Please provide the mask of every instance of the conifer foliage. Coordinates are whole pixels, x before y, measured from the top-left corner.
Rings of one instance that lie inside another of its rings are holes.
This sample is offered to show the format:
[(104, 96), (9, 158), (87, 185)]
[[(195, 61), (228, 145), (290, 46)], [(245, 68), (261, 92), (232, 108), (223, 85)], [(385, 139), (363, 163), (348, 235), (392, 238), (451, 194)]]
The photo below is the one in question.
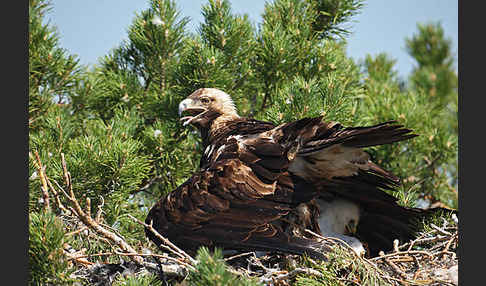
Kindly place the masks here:
[[(60, 46), (56, 28), (45, 22), (45, 14), (53, 8), (47, 0), (29, 0), (29, 234), (30, 285), (56, 285), (87, 281), (78, 270), (96, 263), (119, 263), (131, 256), (116, 255), (121, 251), (118, 244), (85, 224), (73, 202), (72, 192), (82, 208), (99, 226), (127, 242), (140, 254), (150, 248), (153, 253), (161, 252), (145, 239), (142, 225), (130, 218), (144, 219), (149, 208), (162, 196), (181, 184), (198, 167), (201, 150), (198, 134), (178, 121), (177, 106), (182, 99), (201, 86), (219, 88), (233, 96), (241, 115), (280, 123), (304, 117), (323, 115), (326, 120), (337, 121), (345, 125), (370, 125), (394, 119), (421, 135), (413, 140), (368, 150), (380, 164), (403, 179), (403, 185), (397, 195), (403, 205), (440, 205), (457, 208), (457, 77), (450, 43), (439, 24), (418, 25), (418, 33), (406, 40), (407, 50), (418, 64), (408, 79), (399, 79), (394, 69), (394, 60), (387, 54), (369, 55), (358, 63), (345, 54), (346, 41), (352, 17), (360, 12), (364, 2), (357, 0), (275, 0), (266, 2), (261, 24), (252, 23), (247, 16), (234, 13), (229, 0), (209, 0), (201, 8), (203, 22), (192, 33), (187, 26), (190, 19), (181, 15), (175, 0), (149, 0), (149, 8), (134, 17), (127, 30), (128, 38), (101, 58), (94, 67), (81, 66), (78, 59)], [(254, 280), (238, 277), (227, 270), (219, 252), (212, 254), (202, 248), (197, 258), (200, 262), (187, 278), (188, 285), (206, 285), (211, 280), (214, 285), (257, 285)], [(113, 285), (153, 285), (162, 282), (156, 274), (147, 273), (137, 276), (116, 276)]]

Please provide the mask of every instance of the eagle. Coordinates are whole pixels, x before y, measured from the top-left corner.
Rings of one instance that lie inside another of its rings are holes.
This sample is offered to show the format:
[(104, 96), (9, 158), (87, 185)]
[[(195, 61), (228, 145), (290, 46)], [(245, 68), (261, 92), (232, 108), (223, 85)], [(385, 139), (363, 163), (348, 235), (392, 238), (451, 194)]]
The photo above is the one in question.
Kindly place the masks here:
[[(145, 221), (161, 234), (186, 252), (194, 254), (201, 245), (211, 248), (218, 247), (226, 250), (278, 252), (292, 254), (306, 254), (312, 257), (325, 260), (329, 247), (314, 235), (337, 238), (352, 247), (359, 255), (376, 256), (381, 250), (386, 251), (392, 249), (394, 239), (404, 242), (413, 239), (421, 219), (431, 214), (430, 210), (404, 207), (397, 203), (397, 198), (384, 190), (395, 191), (400, 183), (399, 178), (373, 162), (370, 155), (363, 148), (387, 144), (410, 139), (416, 136), (412, 131), (392, 121), (364, 127), (345, 127), (336, 122), (326, 121), (321, 117), (309, 117), (278, 125), (273, 123), (239, 116), (231, 96), (221, 90), (213, 88), (199, 88), (179, 103), (179, 113), (183, 126), (192, 125), (200, 131), (203, 150), (199, 168), (192, 176), (174, 190), (161, 198), (150, 210)], [(145, 235), (158, 246), (163, 242), (146, 227)]]

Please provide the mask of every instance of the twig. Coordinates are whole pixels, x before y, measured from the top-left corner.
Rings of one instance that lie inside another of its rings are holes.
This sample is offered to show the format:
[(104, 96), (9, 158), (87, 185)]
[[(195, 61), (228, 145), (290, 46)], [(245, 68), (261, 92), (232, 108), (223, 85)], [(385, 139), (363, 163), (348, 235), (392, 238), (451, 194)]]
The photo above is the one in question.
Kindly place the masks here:
[(389, 259), (387, 258), (383, 258), (384, 261), (397, 273), (404, 279), (408, 280), (406, 273), (405, 273), (394, 263)]
[(410, 251), (415, 245), (423, 243), (432, 243), (447, 239), (447, 237), (443, 236), (437, 236), (435, 237), (430, 237), (422, 238), (418, 238), (408, 243), (402, 244), (404, 245), (399, 246), (399, 249), (402, 249), (408, 246), (407, 251)]
[(442, 251), (442, 253), (447, 253), (449, 249), (451, 244), (452, 244), (452, 242), (456, 240), (458, 235), (456, 232), (452, 237), (447, 243), (445, 247)]
[(197, 261), (190, 256), (171, 242), (166, 238), (159, 234), (152, 226), (152, 224), (147, 224), (143, 222), (129, 214), (128, 215), (129, 217), (136, 222), (142, 225), (150, 231), (165, 244), (169, 247), (165, 248), (167, 249), (172, 253), (182, 258), (184, 258), (188, 260), (192, 265), (196, 265)]
[(102, 208), (104, 205), (104, 200), (103, 196), (100, 195), (101, 202), (98, 206), (98, 210), (96, 215), (95, 218), (96, 222), (101, 223)]
[[(64, 153), (61, 153), (61, 157), (65, 180), (68, 187), (69, 195), (67, 198), (73, 206), (75, 212), (83, 223), (94, 230), (100, 235), (106, 238), (121, 248), (124, 252), (137, 254), (137, 252), (127, 243), (121, 238), (117, 235), (107, 230), (91, 218), (90, 214), (83, 211), (77, 200), (73, 191), (69, 173), (67, 170), (66, 163), (64, 157)], [(143, 266), (143, 260), (140, 255), (130, 256), (133, 261)]]
[[(78, 263), (80, 263), (84, 265), (93, 265), (94, 263), (89, 261), (84, 257), (83, 256), (85, 255), (77, 255), (86, 251), (86, 248), (84, 248), (79, 251), (75, 251), (69, 244), (65, 244), (63, 249), (64, 253), (68, 258), (68, 261), (73, 260)], [(72, 248), (73, 252), (68, 251)]]
[[(140, 192), (145, 191), (149, 188), (156, 182), (161, 180), (162, 179), (162, 175), (161, 177), (160, 175), (150, 179), (146, 184), (138, 189), (131, 192), (130, 194), (136, 194)], [(148, 192), (149, 193), (151, 194), (152, 193)]]
[(66, 193), (66, 192), (59, 184), (56, 180), (53, 180), (56, 185), (58, 188), (63, 194), (66, 198), (70, 196)]
[(414, 254), (420, 254), (430, 257), (428, 258), (433, 258), (433, 256), (429, 253), (425, 251), (413, 250), (409, 250), (411, 251), (404, 251), (396, 252), (388, 254), (385, 255), (385, 254), (369, 259), (372, 261), (379, 260), (385, 258), (390, 258), (396, 256)]
[(244, 252), (246, 253), (242, 253), (226, 258), (223, 259), (227, 262), (240, 257), (241, 257), (254, 254), (254, 252)]
[(64, 206), (60, 200), (59, 195), (60, 194), (56, 191), (49, 178), (48, 179), (46, 175), (46, 180), (49, 187), (49, 188), (54, 195), (54, 197), (59, 208), (65, 213), (69, 212), (68, 211)]
[(63, 132), (61, 124), (61, 120), (59, 116), (57, 117), (56, 118), (56, 124), (59, 130), (59, 139), (60, 145), (59, 143), (59, 148), (58, 152), (60, 153), (62, 152), (63, 144)]
[[(37, 163), (36, 165), (39, 175), (40, 180), (42, 185), (41, 186), (42, 196), (43, 200), (44, 208), (45, 211), (49, 211), (51, 210), (49, 200), (48, 188), (46, 178), (44, 171), (44, 168), (42, 164), (38, 153), (36, 149), (34, 152), (36, 159)], [(32, 157), (31, 153), (29, 151), (29, 155)]]
[(399, 241), (400, 240), (396, 239), (394, 240), (393, 241), (393, 248), (394, 252), (399, 252), (398, 245), (399, 245)]
[(287, 272), (283, 274), (277, 274), (277, 278), (272, 276), (277, 273), (281, 273), (283, 271), (270, 272), (270, 278), (262, 277), (259, 282), (265, 283), (269, 283), (273, 282), (274, 283), (279, 281), (286, 280), (287, 281), (292, 279), (296, 276), (300, 274), (314, 275), (319, 277), (323, 277), (324, 275), (320, 272), (316, 270), (309, 268), (297, 268), (289, 272)]
[(445, 235), (451, 236), (452, 234), (444, 230), (432, 223), (430, 225), (432, 228)]
[(102, 253), (90, 254), (74, 256), (75, 253), (71, 253), (69, 256), (68, 260), (74, 260), (84, 258), (103, 256), (110, 256), (114, 255), (123, 256), (128, 256), (126, 257), (134, 256), (153, 257), (166, 259), (166, 260), (175, 262), (177, 263), (192, 270), (196, 269), (193, 266), (188, 264), (184, 262), (168, 256), (158, 254), (154, 254), (150, 253), (151, 254), (130, 253), (124, 253), (116, 251), (114, 252), (106, 252)]
[(367, 259), (360, 256), (354, 251), (351, 246), (350, 246), (345, 242), (337, 238), (333, 238), (329, 237), (327, 238), (313, 232), (307, 229), (305, 229), (305, 231), (321, 239), (329, 241), (336, 241), (341, 242), (341, 244), (348, 248), (352, 250), (351, 253), (359, 260), (361, 260), (364, 265), (368, 265), (372, 268), (384, 279), (389, 281), (392, 280), (404, 282), (396, 278), (385, 275), (384, 271), (379, 268), (376, 264), (371, 261), (374, 259)]
[(353, 250), (351, 252), (356, 258), (360, 260), (365, 264), (369, 265), (376, 271), (381, 274), (383, 274), (382, 270), (378, 268), (375, 264), (364, 258), (363, 258), (357, 254), (351, 246), (350, 246), (345, 242), (337, 238), (325, 237), (322, 236), (311, 231), (307, 229), (305, 229), (305, 231), (323, 240), (328, 241), (332, 241), (333, 243), (340, 242), (346, 247), (351, 250)]
[(64, 235), (69, 236), (70, 236), (78, 234), (88, 229), (90, 227), (86, 226), (84, 227), (83, 227), (77, 230), (70, 232)]
[(164, 255), (149, 253), (151, 254), (142, 254), (122, 253), (115, 251), (116, 256), (117, 255), (124, 256), (131, 256), (136, 255), (145, 256), (149, 256), (159, 258), (167, 259), (167, 260), (175, 262), (192, 270), (195, 270), (194, 266), (191, 265), (187, 263), (172, 257)]

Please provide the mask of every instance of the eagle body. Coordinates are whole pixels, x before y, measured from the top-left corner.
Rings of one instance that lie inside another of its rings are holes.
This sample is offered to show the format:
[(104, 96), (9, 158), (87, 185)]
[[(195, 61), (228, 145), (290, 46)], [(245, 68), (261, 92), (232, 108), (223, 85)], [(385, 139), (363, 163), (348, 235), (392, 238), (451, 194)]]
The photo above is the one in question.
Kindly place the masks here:
[[(178, 112), (190, 114), (181, 118), (185, 125), (191, 124), (200, 130), (204, 152), (201, 158), (199, 169), (183, 184), (159, 200), (148, 213), (145, 223), (150, 224), (161, 234), (186, 251), (193, 253), (201, 246), (250, 251), (275, 251), (298, 254), (306, 253), (314, 258), (325, 259), (324, 253), (330, 249), (306, 231), (306, 229), (321, 235), (339, 238), (350, 245), (361, 254), (365, 253), (364, 244), (369, 255), (375, 255), (381, 250), (392, 249), (394, 239), (405, 241), (412, 239), (416, 228), (415, 221), (428, 213), (419, 209), (402, 207), (397, 203), (397, 199), (383, 190), (393, 190), (399, 183), (398, 178), (372, 162), (369, 155), (362, 148), (406, 140), (416, 136), (409, 130), (391, 121), (368, 127), (344, 127), (337, 123), (323, 121), (321, 117), (302, 119), (280, 125), (239, 116), (229, 95), (218, 89), (204, 88), (196, 91), (180, 103)], [(146, 235), (158, 245), (162, 242), (152, 233), (146, 229)]]

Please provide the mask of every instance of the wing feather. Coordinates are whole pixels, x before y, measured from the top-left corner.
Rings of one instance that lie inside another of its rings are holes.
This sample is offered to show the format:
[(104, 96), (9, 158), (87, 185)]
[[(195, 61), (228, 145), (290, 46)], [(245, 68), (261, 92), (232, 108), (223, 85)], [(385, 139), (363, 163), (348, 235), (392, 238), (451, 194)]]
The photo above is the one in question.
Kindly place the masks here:
[[(217, 246), (232, 249), (257, 250), (273, 250), (300, 254), (305, 253), (324, 260), (322, 252), (329, 249), (314, 240), (290, 235), (285, 231), (287, 218), (294, 213), (301, 203), (310, 203), (316, 198), (328, 200), (343, 198), (357, 203), (362, 211), (362, 219), (358, 227), (357, 235), (365, 240), (373, 253), (382, 248), (390, 247), (394, 238), (405, 239), (411, 238), (414, 230), (412, 220), (422, 216), (423, 212), (398, 206), (396, 198), (383, 190), (395, 190), (399, 183), (398, 178), (371, 161), (370, 157), (362, 148), (406, 140), (418, 136), (394, 121), (386, 122), (372, 126), (346, 128), (337, 123), (322, 121), (322, 117), (306, 118), (277, 126), (267, 122), (238, 118), (213, 131), (211, 140), (201, 160), (201, 169), (183, 184), (159, 201), (149, 212), (146, 222), (151, 222), (158, 231), (180, 247), (190, 252), (202, 245), (213, 247)], [(147, 236), (156, 243), (161, 242), (146, 230)], [(305, 224), (316, 224), (315, 220)]]
[[(147, 224), (152, 221), (154, 228), (178, 246), (190, 252), (194, 252), (201, 245), (212, 247), (218, 246), (233, 249), (270, 250), (281, 251), (301, 254), (305, 253), (321, 259), (325, 258), (319, 251), (318, 243), (310, 240), (290, 238), (285, 235), (281, 229), (279, 220), (288, 214), (292, 208), (291, 204), (276, 200), (279, 196), (277, 190), (281, 188), (276, 178), (270, 185), (260, 181), (252, 168), (248, 167), (242, 161), (235, 159), (218, 161), (206, 170), (195, 173), (191, 178), (156, 204), (150, 211), (146, 219)], [(157, 238), (146, 230), (146, 235), (157, 244), (161, 242)], [(290, 179), (283, 179), (284, 185), (289, 192)]]

